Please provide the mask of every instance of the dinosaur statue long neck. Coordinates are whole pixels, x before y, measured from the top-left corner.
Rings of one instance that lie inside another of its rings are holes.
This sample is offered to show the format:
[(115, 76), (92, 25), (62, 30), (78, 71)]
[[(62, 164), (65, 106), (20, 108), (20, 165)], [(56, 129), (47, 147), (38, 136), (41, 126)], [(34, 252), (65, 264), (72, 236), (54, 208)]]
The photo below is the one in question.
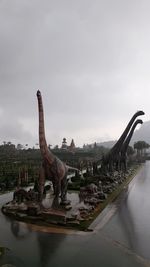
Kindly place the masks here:
[(138, 124), (142, 124), (143, 122), (143, 121), (139, 119), (140, 120), (136, 120), (132, 127), (130, 132), (125, 141), (123, 144), (121, 151), (122, 154), (125, 154), (126, 152), (131, 139), (135, 129)]
[(49, 150), (47, 146), (47, 144), (45, 136), (44, 118), (44, 112), (43, 108), (42, 97), (40, 91), (37, 91), (38, 106), (39, 114), (39, 142), (41, 153), (44, 159), (46, 159), (50, 164), (54, 161), (55, 157), (54, 156)]
[(112, 148), (110, 151), (112, 153), (117, 153), (119, 152), (124, 141), (127, 136), (130, 129), (133, 123), (138, 116), (143, 115), (144, 115), (144, 112), (142, 111), (137, 111), (133, 116), (129, 122), (127, 126), (117, 142)]

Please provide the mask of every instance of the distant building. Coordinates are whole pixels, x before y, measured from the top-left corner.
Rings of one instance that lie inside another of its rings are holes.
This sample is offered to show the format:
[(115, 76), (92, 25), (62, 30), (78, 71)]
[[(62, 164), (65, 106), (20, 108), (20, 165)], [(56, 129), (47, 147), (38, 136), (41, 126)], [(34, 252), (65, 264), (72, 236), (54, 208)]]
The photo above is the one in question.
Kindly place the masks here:
[(66, 138), (63, 138), (61, 149), (67, 150), (68, 146), (67, 148), (67, 143)]
[(70, 152), (75, 152), (76, 147), (75, 146), (74, 140), (72, 139), (71, 143), (68, 149), (69, 149)]

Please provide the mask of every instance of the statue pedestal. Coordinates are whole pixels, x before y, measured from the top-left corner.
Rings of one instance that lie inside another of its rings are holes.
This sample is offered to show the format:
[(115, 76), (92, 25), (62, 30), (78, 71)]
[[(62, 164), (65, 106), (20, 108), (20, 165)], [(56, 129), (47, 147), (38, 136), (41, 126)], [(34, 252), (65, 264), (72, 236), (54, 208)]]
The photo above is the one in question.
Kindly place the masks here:
[(50, 209), (48, 209), (42, 212), (42, 216), (46, 222), (50, 223), (59, 224), (66, 224), (66, 213), (65, 211)]

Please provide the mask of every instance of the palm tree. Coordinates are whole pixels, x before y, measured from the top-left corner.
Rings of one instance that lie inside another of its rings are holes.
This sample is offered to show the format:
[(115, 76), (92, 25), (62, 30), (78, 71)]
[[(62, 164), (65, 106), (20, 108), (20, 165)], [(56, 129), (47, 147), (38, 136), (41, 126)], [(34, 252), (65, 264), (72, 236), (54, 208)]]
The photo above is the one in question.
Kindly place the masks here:
[(7, 145), (11, 145), (11, 142), (9, 141), (8, 140)]
[(26, 150), (28, 148), (28, 144), (25, 144)]
[(18, 145), (17, 143), (17, 150), (22, 150), (23, 149), (23, 145), (19, 143)]

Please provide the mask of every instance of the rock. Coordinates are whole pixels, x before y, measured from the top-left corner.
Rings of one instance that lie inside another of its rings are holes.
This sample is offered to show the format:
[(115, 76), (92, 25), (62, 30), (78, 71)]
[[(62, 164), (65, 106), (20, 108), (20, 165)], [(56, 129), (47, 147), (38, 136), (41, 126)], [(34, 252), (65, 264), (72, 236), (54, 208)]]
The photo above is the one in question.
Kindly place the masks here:
[(86, 211), (81, 211), (80, 213), (81, 219), (83, 217), (84, 218), (88, 216), (90, 214)]
[(18, 205), (19, 209), (19, 210), (26, 211), (28, 208), (26, 204), (24, 203), (22, 203)]
[(81, 217), (77, 219), (81, 222), (85, 221), (85, 219), (80, 216)]
[(22, 218), (22, 219), (27, 217), (28, 215), (24, 213), (21, 213), (17, 212), (16, 215), (17, 217)]
[(76, 220), (68, 222), (67, 221), (67, 225), (72, 226), (79, 226), (80, 224), (80, 222)]
[(61, 223), (66, 224), (66, 216), (65, 212), (58, 210), (54, 210), (50, 209), (46, 211), (44, 211), (42, 212), (42, 216), (47, 222), (52, 223), (56, 223), (54, 224)]
[(94, 207), (90, 206), (85, 205), (84, 207), (79, 207), (80, 214), (82, 211), (90, 212), (94, 209), (92, 208)]
[(99, 202), (100, 204), (100, 200), (93, 197), (93, 198), (86, 199), (85, 198), (84, 203), (96, 206)]
[(65, 206), (70, 205), (71, 201), (69, 200), (65, 200), (63, 201), (62, 202), (61, 200), (60, 205)]
[(75, 218), (80, 214), (79, 210), (72, 212), (71, 215), (74, 219)]
[(71, 216), (67, 216), (69, 217), (66, 217), (67, 223), (68, 221), (72, 221), (76, 220), (76, 218)]
[(72, 209), (72, 206), (70, 205), (68, 205), (63, 208), (67, 211), (68, 211)]
[(71, 216), (67, 217), (67, 221), (77, 221), (75, 220), (81, 221), (82, 219), (80, 215), (80, 212), (79, 211), (75, 212), (77, 213), (71, 214)]
[(106, 194), (102, 192), (100, 192), (98, 196), (100, 198), (98, 199), (105, 200), (107, 198), (107, 194)]
[(40, 207), (37, 205), (31, 205), (29, 206), (28, 206), (27, 210), (27, 214), (30, 216), (37, 216), (40, 210)]
[(92, 195), (96, 193), (97, 193), (98, 189), (98, 187), (93, 183), (92, 183), (84, 187), (81, 187), (80, 190), (80, 194), (82, 195), (91, 194), (89, 195), (93, 194)]

